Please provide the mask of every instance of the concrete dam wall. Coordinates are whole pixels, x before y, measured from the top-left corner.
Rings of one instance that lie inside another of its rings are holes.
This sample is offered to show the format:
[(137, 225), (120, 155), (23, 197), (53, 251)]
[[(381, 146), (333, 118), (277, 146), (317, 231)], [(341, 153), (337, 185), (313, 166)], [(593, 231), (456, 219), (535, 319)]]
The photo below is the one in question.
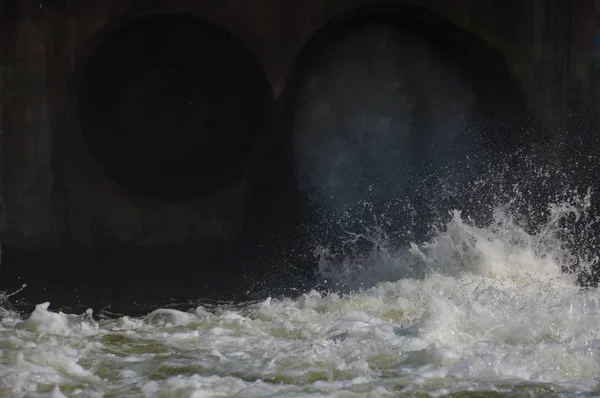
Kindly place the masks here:
[[(26, 283), (29, 300), (75, 305), (173, 297), (227, 299), (299, 292), (325, 283), (316, 270), (325, 246), (339, 256), (360, 256), (378, 246), (373, 237), (348, 243), (348, 234), (382, 233), (388, 245), (397, 247), (425, 239), (432, 226), (457, 207), (484, 221), (491, 203), (516, 186), (533, 228), (546, 198), (567, 186), (584, 188), (595, 185), (599, 163), (594, 159), (598, 110), (595, 39), (597, 3), (591, 0), (527, 1), (432, 0), (412, 1), (222, 1), (178, 0), (134, 1), (0, 1), (0, 240), (3, 250), (0, 290), (14, 290)], [(541, 169), (561, 175), (548, 184), (538, 179)]]

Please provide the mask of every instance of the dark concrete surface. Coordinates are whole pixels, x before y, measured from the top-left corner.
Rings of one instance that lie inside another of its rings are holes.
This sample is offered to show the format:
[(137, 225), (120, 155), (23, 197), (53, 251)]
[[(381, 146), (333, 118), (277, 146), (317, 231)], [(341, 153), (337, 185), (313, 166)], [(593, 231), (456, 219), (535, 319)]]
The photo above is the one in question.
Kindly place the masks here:
[[(467, 187), (476, 179), (488, 178), (492, 169), (504, 170), (505, 184), (522, 183), (529, 203), (544, 207), (543, 197), (551, 192), (535, 179), (533, 170), (546, 165), (568, 168), (573, 186), (597, 184), (597, 96), (594, 69), (594, 0), (523, 1), (435, 0), (378, 2), (370, 0), (250, 1), (155, 0), (147, 1), (6, 0), (0, 3), (0, 243), (3, 248), (0, 289), (13, 291), (26, 282), (29, 286), (17, 296), (25, 307), (46, 299), (60, 306), (130, 308), (133, 299), (153, 306), (161, 301), (202, 298), (243, 300), (274, 294), (295, 294), (320, 284), (314, 251), (321, 244), (339, 244), (340, 232), (331, 220), (365, 197), (368, 185), (380, 189), (368, 198), (376, 210), (389, 209), (391, 197), (407, 197), (421, 204), (419, 225), (409, 238), (425, 238), (432, 221), (454, 204), (472, 203), (470, 212), (484, 214), (495, 189), (478, 190), (476, 201)], [(432, 175), (463, 189), (453, 197), (437, 198), (440, 186), (421, 184)], [(353, 230), (369, 215), (353, 209), (351, 222), (335, 224)], [(409, 236), (395, 226), (397, 245), (405, 244)], [(346, 164), (340, 175), (324, 172), (339, 164)], [(390, 222), (398, 227), (406, 221), (406, 211)], [(376, 130), (377, 124), (392, 120), (396, 127)], [(327, 180), (339, 183), (333, 192)], [(451, 124), (457, 134), (445, 132)], [(381, 43), (392, 43), (379, 52)], [(359, 124), (362, 134), (352, 131)]]

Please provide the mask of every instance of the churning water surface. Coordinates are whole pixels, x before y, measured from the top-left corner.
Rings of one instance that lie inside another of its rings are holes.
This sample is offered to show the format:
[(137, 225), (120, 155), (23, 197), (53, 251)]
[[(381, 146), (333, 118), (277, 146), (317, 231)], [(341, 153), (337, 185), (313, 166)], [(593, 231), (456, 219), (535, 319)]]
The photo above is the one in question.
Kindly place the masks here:
[(564, 220), (581, 218), (590, 202), (589, 196), (549, 206), (548, 222), (535, 232), (528, 232), (512, 217), (506, 205), (497, 207), (490, 225), (478, 226), (456, 211), (450, 214), (449, 222), (428, 241), (381, 257), (380, 264), (357, 265), (352, 274), (353, 281), (377, 271), (373, 268), (420, 267), (421, 277), (400, 277), (394, 281), (381, 281), (348, 294), (311, 291), (293, 299), (269, 299), (258, 302), (198, 306), (185, 311), (163, 308), (141, 317), (94, 318), (91, 310), (83, 314), (70, 314), (54, 311), (49, 303), (42, 303), (27, 317), (4, 309), (0, 329), (0, 396), (24, 397), (213, 397), (275, 397), (508, 396), (590, 396), (600, 394), (600, 291), (595, 288), (579, 288), (575, 274), (563, 272), (566, 264), (586, 261), (574, 254), (564, 237)]

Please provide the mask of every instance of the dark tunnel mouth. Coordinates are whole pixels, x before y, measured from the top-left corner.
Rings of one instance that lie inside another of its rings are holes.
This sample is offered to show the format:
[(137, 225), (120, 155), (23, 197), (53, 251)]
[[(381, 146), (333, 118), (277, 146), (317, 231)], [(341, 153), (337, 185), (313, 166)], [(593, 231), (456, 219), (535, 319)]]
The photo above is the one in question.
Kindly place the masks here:
[[(450, 59), (460, 81), (465, 83), (467, 91), (472, 90), (474, 109), (473, 125), (462, 131), (470, 137), (481, 133), (486, 150), (497, 145), (502, 148), (517, 147), (528, 127), (524, 125), (518, 130), (507, 130), (506, 125), (494, 122), (510, 116), (506, 121), (514, 125), (514, 120), (530, 120), (522, 88), (512, 74), (503, 53), (491, 46), (481, 38), (441, 16), (422, 7), (396, 3), (364, 7), (352, 10), (330, 21), (312, 35), (298, 54), (288, 76), (286, 87), (280, 97), (282, 111), (278, 118), (284, 132), (280, 139), (282, 169), (281, 185), (273, 195), (276, 211), (264, 211), (269, 217), (261, 217), (262, 228), (266, 231), (286, 229), (288, 236), (294, 236), (293, 243), (281, 252), (297, 253), (317, 247), (326, 247), (334, 252), (339, 247), (346, 248), (348, 230), (359, 234), (364, 232), (363, 220), (370, 226), (371, 216), (386, 213), (390, 203), (390, 213), (402, 205), (402, 201), (385, 202), (385, 198), (374, 205), (374, 214), (361, 213), (363, 200), (346, 200), (346, 203), (335, 202), (334, 195), (319, 181), (312, 185), (302, 168), (302, 161), (313, 166), (315, 157), (307, 161), (300, 156), (309, 152), (296, 142), (296, 119), (303, 117), (302, 112), (307, 100), (308, 86), (312, 84), (313, 72), (318, 74), (325, 70), (324, 86), (328, 84), (327, 66), (331, 49), (342, 39), (353, 39), (357, 30), (382, 25), (428, 39), (444, 56)], [(424, 241), (430, 232), (432, 223), (439, 220), (428, 207), (429, 202), (423, 201), (419, 226), (409, 235), (400, 233), (393, 245), (402, 246), (407, 235), (413, 241)], [(271, 261), (274, 269), (285, 260), (296, 264), (289, 269), (307, 269), (306, 258), (299, 255), (280, 255), (276, 258), (266, 249), (262, 255), (261, 262)], [(420, 203), (415, 183), (394, 197), (401, 199), (405, 196), (412, 202)], [(410, 225), (413, 221), (403, 216), (405, 210), (401, 209), (389, 218), (394, 225)], [(345, 204), (351, 205), (359, 203), (347, 224)], [(502, 93), (500, 100), (502, 108), (494, 109), (496, 98), (493, 93)], [(282, 243), (275, 236), (272, 243), (264, 245), (265, 249)], [(432, 174), (429, 168), (423, 167), (424, 182)], [(494, 110), (492, 121), (483, 120), (490, 109)], [(273, 166), (269, 162), (262, 166), (266, 171)], [(392, 232), (388, 230), (391, 241), (396, 239)], [(477, 125), (479, 116), (482, 116), (481, 128)], [(281, 273), (273, 273), (276, 279), (281, 279)], [(407, 174), (416, 171), (406, 167)], [(324, 137), (318, 135), (318, 139), (321, 144)], [(479, 160), (473, 160), (474, 165), (479, 166)], [(262, 202), (264, 198), (258, 197), (255, 201)], [(408, 179), (405, 173), (399, 178)], [(359, 253), (363, 248), (355, 248)]]
[(137, 17), (108, 32), (98, 33), (86, 50), (89, 55), (78, 76), (76, 108), (82, 137), (92, 157), (107, 176), (130, 193), (145, 198), (164, 201), (197, 200), (222, 192), (245, 175), (258, 136), (263, 133), (270, 113), (272, 98), (270, 83), (262, 67), (245, 45), (223, 28), (195, 14), (176, 12), (157, 12)]
[[(341, 15), (330, 20), (313, 34), (300, 51), (295, 60), (281, 98), (286, 104), (286, 109), (293, 109), (298, 89), (308, 72), (314, 69), (324, 57), (332, 42), (351, 36), (353, 31), (368, 26), (382, 25), (391, 27), (405, 33), (415, 34), (430, 40), (446, 56), (454, 57), (460, 65), (466, 78), (474, 85), (492, 85), (499, 89), (508, 79), (510, 84), (509, 90), (515, 90), (521, 93), (518, 97), (522, 98), (521, 89), (516, 82), (501, 51), (495, 48), (475, 33), (467, 30), (440, 15), (421, 6), (403, 3), (384, 2), (376, 4), (364, 6), (349, 10)], [(493, 65), (491, 74), (500, 75), (501, 81), (493, 84), (482, 77), (483, 70), (476, 61), (487, 66)]]
[[(294, 179), (298, 178), (293, 139), (295, 112), (302, 103), (307, 79), (327, 61), (329, 51), (335, 43), (352, 37), (353, 33), (361, 29), (382, 26), (391, 28), (401, 33), (419, 36), (430, 41), (441, 56), (447, 59), (458, 72), (460, 78), (472, 91), (476, 112), (484, 119), (489, 111), (499, 104), (495, 119), (532, 121), (531, 109), (525, 97), (525, 92), (511, 70), (503, 52), (473, 32), (464, 28), (443, 16), (426, 8), (412, 4), (389, 2), (383, 2), (351, 9), (329, 21), (312, 35), (299, 52), (289, 73), (286, 85), (280, 99), (283, 111), (281, 117), (286, 133), (286, 151), (290, 154), (286, 166), (294, 171)], [(530, 124), (525, 123), (517, 129), (508, 130), (503, 123), (487, 125), (488, 130), (486, 135), (496, 142), (489, 145), (505, 145), (511, 142), (516, 145), (526, 140), (534, 139), (529, 134)]]

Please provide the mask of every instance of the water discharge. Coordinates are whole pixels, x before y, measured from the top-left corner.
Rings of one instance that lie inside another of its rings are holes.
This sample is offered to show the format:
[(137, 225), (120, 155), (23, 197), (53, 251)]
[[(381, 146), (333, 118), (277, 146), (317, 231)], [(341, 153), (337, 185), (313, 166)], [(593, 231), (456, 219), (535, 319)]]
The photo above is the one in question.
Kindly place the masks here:
[(365, 261), (343, 263), (346, 272), (335, 272), (328, 256), (322, 253), (322, 270), (328, 286), (344, 285), (347, 293), (314, 290), (295, 298), (270, 299), (245, 303), (201, 303), (187, 310), (158, 309), (142, 317), (96, 317), (90, 310), (79, 316), (50, 310), (49, 303), (40, 304), (27, 318), (5, 308), (0, 326), (0, 396), (33, 397), (170, 396), (305, 397), (330, 396), (344, 397), (433, 396), (475, 396), (479, 393), (513, 396), (567, 396), (596, 395), (600, 390), (600, 293), (597, 288), (582, 288), (576, 281), (593, 259), (578, 252), (565, 225), (581, 222), (591, 225), (595, 218), (589, 217), (590, 195), (572, 194), (568, 200), (547, 207), (547, 221), (531, 232), (512, 211), (514, 201), (495, 207), (487, 225), (479, 225), (457, 211), (450, 212), (447, 224), (437, 228), (428, 242), (388, 251), (383, 244)]

